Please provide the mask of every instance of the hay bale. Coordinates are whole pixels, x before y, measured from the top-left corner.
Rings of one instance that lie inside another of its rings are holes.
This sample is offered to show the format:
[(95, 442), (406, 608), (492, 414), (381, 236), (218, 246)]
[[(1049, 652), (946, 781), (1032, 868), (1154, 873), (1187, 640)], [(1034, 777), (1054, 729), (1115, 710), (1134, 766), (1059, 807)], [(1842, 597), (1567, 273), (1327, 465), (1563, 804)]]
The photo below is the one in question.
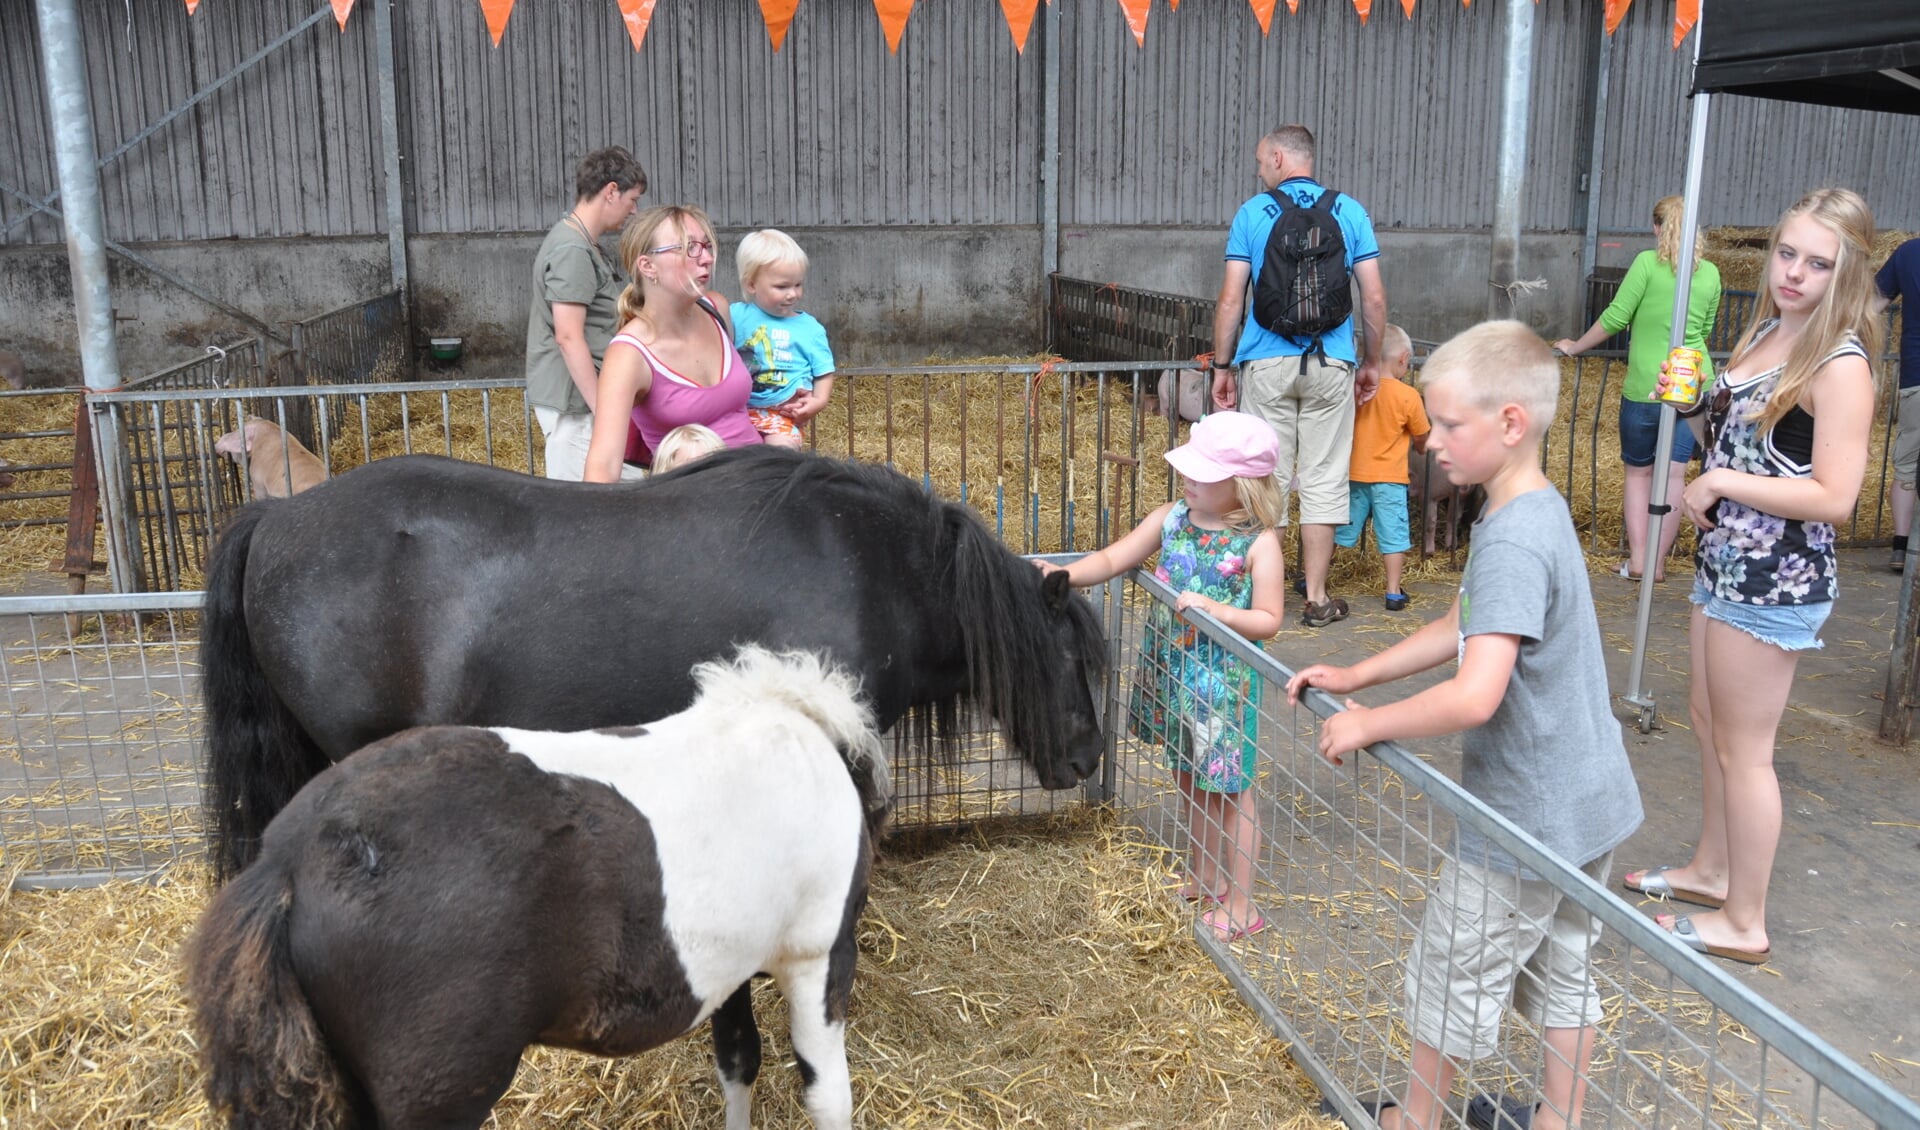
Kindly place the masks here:
[[(1191, 938), (1188, 911), (1162, 892), (1167, 876), (1161, 851), (1109, 816), (1082, 811), (1040, 825), (1029, 823), (881, 856), (859, 938), (861, 956), (847, 1042), (860, 1126), (1308, 1127), (1324, 1125), (1312, 1111), (1315, 1092)], [(177, 955), (207, 897), (203, 875), (181, 870), (153, 885), (120, 883), (89, 890), (0, 893), (0, 1091), (14, 1097), (9, 1106), (46, 1126), (215, 1126), (201, 1095)], [(639, 1056), (609, 1061), (545, 1048), (531, 1051), (496, 1114), (499, 1127), (719, 1127), (723, 1112), (706, 1038), (698, 1035)], [(756, 989), (756, 1007), (769, 1040), (756, 1106), (760, 1125), (806, 1125), (778, 993)]]

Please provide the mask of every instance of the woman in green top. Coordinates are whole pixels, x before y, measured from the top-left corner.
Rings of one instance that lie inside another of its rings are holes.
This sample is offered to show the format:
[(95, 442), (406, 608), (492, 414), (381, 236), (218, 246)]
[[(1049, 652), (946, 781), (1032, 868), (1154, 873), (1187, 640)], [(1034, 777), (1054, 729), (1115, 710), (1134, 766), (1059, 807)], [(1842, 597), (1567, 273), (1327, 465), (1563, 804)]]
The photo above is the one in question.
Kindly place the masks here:
[[(1653, 394), (1669, 345), (1683, 207), (1680, 196), (1667, 196), (1652, 210), (1658, 246), (1635, 257), (1614, 300), (1581, 338), (1556, 341), (1555, 348), (1568, 355), (1577, 355), (1631, 326), (1627, 368), (1619, 414), (1621, 457), (1625, 470), (1623, 506), (1629, 553), (1618, 569), (1623, 576), (1638, 580), (1635, 569), (1644, 559), (1646, 516), (1651, 495), (1660, 406)], [(1704, 240), (1697, 236), (1684, 344), (1706, 355), (1706, 339), (1716, 320), (1722, 292), (1718, 268), (1703, 257)], [(1692, 429), (1677, 424), (1673, 433), (1667, 497), (1670, 503), (1681, 496), (1686, 466), (1695, 449)], [(1664, 566), (1678, 532), (1681, 514), (1677, 506), (1663, 518), (1656, 579), (1664, 581)], [(1702, 375), (1703, 396), (1712, 378), (1710, 361)]]

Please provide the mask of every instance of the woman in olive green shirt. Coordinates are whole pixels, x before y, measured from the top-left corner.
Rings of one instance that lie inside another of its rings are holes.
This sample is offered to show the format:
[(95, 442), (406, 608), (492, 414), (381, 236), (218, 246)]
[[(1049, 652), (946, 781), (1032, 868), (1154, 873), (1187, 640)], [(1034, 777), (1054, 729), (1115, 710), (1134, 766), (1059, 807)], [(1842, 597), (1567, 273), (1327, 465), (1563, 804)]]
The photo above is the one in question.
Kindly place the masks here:
[[(1629, 554), (1618, 572), (1633, 580), (1644, 557), (1647, 510), (1651, 498), (1660, 406), (1653, 393), (1669, 347), (1683, 204), (1679, 195), (1662, 198), (1652, 210), (1658, 246), (1635, 257), (1614, 299), (1582, 337), (1557, 341), (1554, 347), (1567, 355), (1577, 355), (1631, 326), (1627, 364), (1619, 416), (1621, 458), (1625, 468), (1623, 507)], [(1684, 345), (1706, 354), (1708, 336), (1716, 320), (1722, 292), (1718, 268), (1703, 258), (1704, 240), (1697, 236)], [(1684, 486), (1686, 465), (1694, 453), (1694, 434), (1688, 426), (1676, 422), (1672, 442), (1667, 497), (1670, 503), (1678, 499)], [(1662, 521), (1656, 579), (1665, 580), (1665, 564), (1678, 533), (1681, 514), (1676, 506)], [(1710, 361), (1701, 375), (1703, 396), (1712, 379)]]

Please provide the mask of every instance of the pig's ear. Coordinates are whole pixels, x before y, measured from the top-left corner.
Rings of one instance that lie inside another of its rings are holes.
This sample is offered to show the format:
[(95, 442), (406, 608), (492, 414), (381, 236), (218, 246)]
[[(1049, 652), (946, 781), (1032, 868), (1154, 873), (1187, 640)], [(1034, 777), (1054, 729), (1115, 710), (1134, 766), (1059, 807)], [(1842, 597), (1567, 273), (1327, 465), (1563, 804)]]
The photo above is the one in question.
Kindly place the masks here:
[(241, 451), (241, 433), (237, 431), (230, 431), (219, 436), (216, 440), (214, 446), (215, 453), (230, 455), (238, 455)]

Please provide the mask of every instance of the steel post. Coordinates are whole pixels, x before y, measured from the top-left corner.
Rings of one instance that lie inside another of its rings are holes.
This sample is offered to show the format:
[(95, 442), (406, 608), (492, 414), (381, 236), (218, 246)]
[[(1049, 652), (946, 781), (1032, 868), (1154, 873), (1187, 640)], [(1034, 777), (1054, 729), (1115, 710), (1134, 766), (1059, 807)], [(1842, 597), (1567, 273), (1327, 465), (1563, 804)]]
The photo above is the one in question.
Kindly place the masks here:
[(1505, 8), (1501, 123), (1496, 172), (1495, 204), (1490, 243), (1489, 281), (1493, 289), (1487, 306), (1489, 318), (1513, 318), (1517, 305), (1515, 297), (1530, 106), (1534, 0), (1508, 0)]
[(404, 185), (396, 90), (391, 0), (374, 0), (374, 13), (384, 171), (384, 190), (392, 285), (402, 293), (402, 304), (410, 309), (404, 205)]
[(1059, 269), (1060, 228), (1059, 215), (1060, 81), (1062, 37), (1060, 25), (1061, 5), (1050, 3), (1044, 7), (1041, 17), (1043, 60), (1042, 150), (1040, 156), (1040, 193), (1042, 280), (1048, 282)]

